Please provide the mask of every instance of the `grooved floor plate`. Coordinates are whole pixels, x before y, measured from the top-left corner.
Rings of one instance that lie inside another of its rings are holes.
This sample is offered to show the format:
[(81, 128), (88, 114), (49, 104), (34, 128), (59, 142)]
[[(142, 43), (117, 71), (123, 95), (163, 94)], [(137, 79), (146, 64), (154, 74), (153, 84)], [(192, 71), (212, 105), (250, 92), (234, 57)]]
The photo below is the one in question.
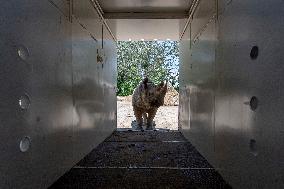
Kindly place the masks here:
[(76, 165), (81, 166), (89, 166), (94, 167), (99, 166), (116, 167), (114, 166), (123, 167), (176, 167), (205, 168), (212, 168), (207, 162), (190, 143), (186, 142), (179, 143), (161, 142), (105, 142), (100, 144), (97, 148), (90, 153), (82, 160)]
[(133, 141), (146, 142), (153, 142), (160, 141), (158, 142), (167, 141), (187, 141), (183, 135), (180, 132), (176, 131), (145, 131), (143, 132), (139, 131), (135, 131), (127, 130), (129, 131), (117, 132), (117, 131), (113, 133), (110, 137), (109, 137), (104, 141), (111, 142), (129, 142)]
[(209, 188), (230, 188), (217, 172), (179, 132), (161, 132), (155, 131), (149, 132), (116, 132), (108, 138), (84, 158), (74, 167), (50, 187), (53, 188)]

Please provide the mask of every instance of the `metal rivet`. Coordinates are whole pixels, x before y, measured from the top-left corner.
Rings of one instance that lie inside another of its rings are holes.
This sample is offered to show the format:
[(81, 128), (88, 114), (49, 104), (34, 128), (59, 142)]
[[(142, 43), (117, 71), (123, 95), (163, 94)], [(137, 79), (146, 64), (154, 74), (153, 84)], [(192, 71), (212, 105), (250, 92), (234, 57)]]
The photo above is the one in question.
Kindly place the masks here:
[(26, 136), (20, 141), (20, 148), (21, 152), (27, 152), (29, 149), (31, 145), (31, 142), (30, 137)]
[(258, 56), (259, 51), (258, 46), (253, 46), (250, 53), (250, 56), (252, 60), (255, 60)]
[(26, 94), (25, 94), (21, 96), (19, 100), (19, 104), (20, 108), (24, 110), (27, 109), (28, 109), (28, 106), (29, 108), (31, 101), (30, 103), (30, 99), (28, 95)]
[(24, 46), (22, 46), (22, 45), (18, 47), (17, 52), (18, 56), (23, 60), (26, 61), (29, 57), (29, 53), (28, 49)]
[(258, 101), (257, 97), (253, 96), (252, 98), (251, 96), (250, 104), (249, 102), (251, 110), (253, 110), (253, 111), (257, 109), (258, 105)]

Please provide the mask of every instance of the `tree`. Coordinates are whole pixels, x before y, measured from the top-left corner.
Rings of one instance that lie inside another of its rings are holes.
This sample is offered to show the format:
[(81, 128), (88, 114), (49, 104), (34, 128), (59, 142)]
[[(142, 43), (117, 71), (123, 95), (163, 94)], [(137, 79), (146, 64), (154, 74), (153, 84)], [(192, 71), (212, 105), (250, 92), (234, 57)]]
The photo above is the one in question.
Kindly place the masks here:
[(175, 41), (119, 41), (118, 44), (118, 60), (117, 58), (118, 66), (118, 90), (117, 95), (122, 96), (126, 96), (132, 94), (135, 88), (141, 81), (146, 76), (156, 84), (160, 83), (162, 81), (166, 80), (174, 86), (174, 88), (178, 90), (178, 66), (179, 60), (178, 47), (178, 43)]

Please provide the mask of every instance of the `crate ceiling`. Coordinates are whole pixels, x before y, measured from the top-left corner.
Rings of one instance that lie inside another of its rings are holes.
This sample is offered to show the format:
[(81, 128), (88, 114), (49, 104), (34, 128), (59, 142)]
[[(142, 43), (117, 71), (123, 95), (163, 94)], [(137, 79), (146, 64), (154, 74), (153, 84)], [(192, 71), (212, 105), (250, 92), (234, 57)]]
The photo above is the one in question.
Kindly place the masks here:
[(178, 40), (180, 31), (179, 24), (181, 20), (188, 18), (188, 14), (190, 7), (192, 3), (192, 0), (97, 0), (101, 7), (103, 12), (103, 17), (106, 19), (111, 19), (116, 21), (116, 27), (114, 28), (114, 32), (119, 40)]

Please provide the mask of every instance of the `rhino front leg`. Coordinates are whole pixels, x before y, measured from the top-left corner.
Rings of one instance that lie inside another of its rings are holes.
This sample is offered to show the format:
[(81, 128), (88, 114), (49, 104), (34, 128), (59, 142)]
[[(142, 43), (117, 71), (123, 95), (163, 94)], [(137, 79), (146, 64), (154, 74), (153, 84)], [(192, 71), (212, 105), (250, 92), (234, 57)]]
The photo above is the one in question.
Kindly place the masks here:
[(147, 123), (146, 130), (153, 130), (153, 120), (156, 114), (157, 110), (157, 108), (153, 109), (148, 112)]
[(143, 130), (142, 124), (143, 126), (143, 121), (142, 114), (143, 114), (141, 110), (139, 109), (134, 107), (133, 110), (134, 110), (134, 114), (136, 119), (137, 125), (137, 130)]

